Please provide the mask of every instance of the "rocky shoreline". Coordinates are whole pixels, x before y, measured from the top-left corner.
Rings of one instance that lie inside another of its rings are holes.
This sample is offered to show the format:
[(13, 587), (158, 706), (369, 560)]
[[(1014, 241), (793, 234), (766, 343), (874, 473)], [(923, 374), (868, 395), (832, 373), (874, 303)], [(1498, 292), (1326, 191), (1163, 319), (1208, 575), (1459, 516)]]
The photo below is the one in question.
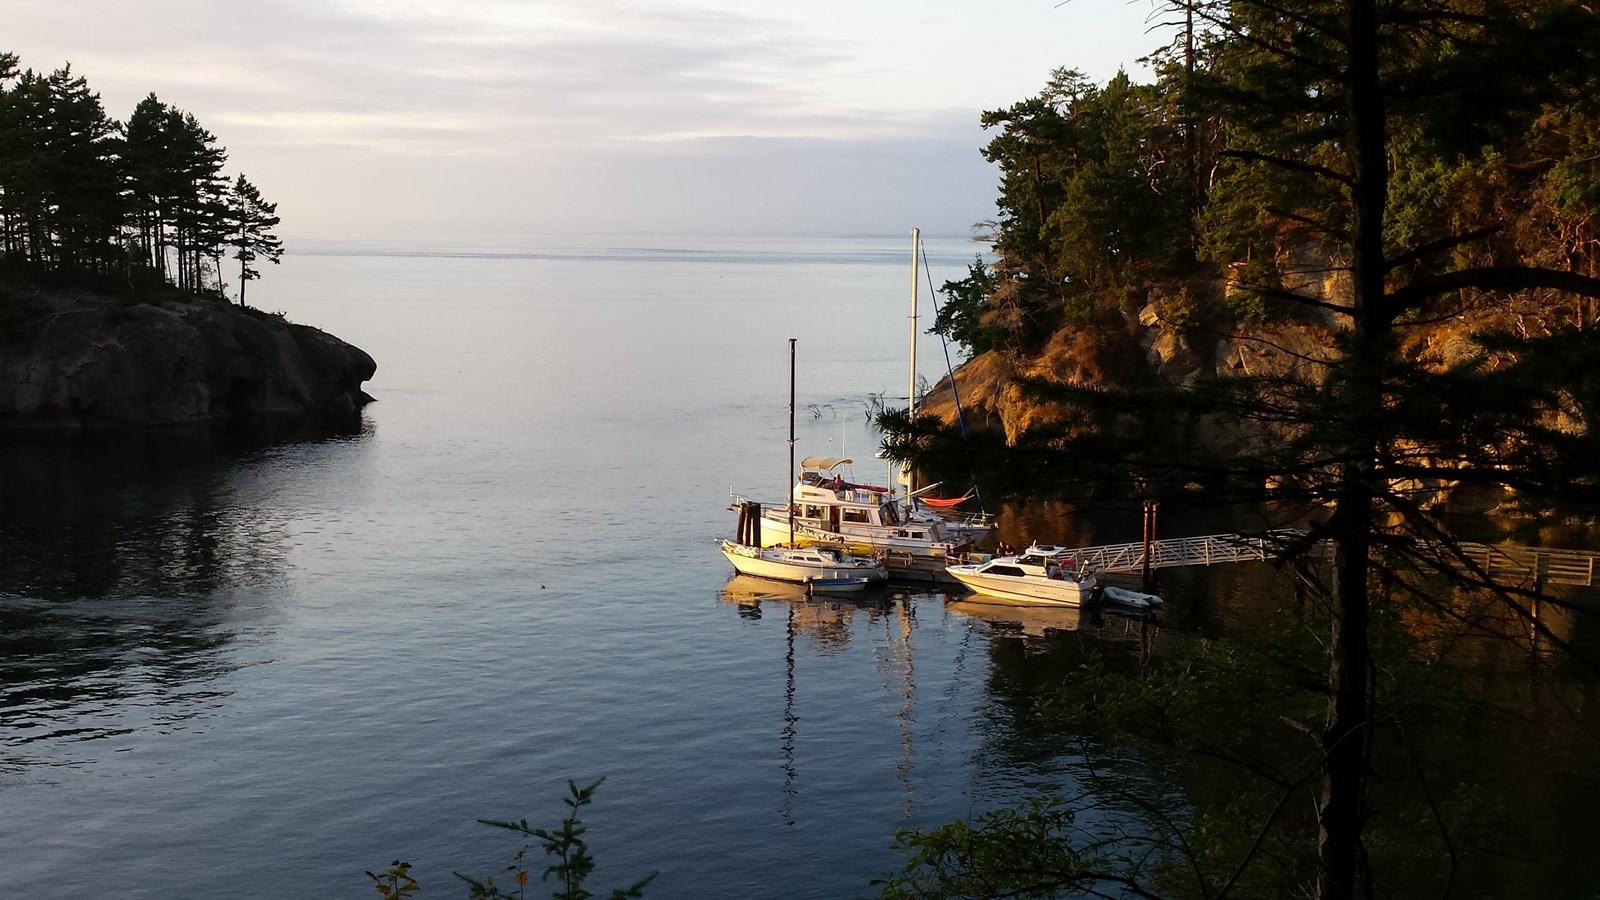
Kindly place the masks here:
[(92, 293), (0, 284), (0, 432), (81, 432), (182, 425), (275, 426), (312, 416), (351, 416), (372, 399), (361, 388), (376, 372), (376, 363), (365, 351), (322, 331), (220, 300), (173, 295), (157, 300), (131, 300)]

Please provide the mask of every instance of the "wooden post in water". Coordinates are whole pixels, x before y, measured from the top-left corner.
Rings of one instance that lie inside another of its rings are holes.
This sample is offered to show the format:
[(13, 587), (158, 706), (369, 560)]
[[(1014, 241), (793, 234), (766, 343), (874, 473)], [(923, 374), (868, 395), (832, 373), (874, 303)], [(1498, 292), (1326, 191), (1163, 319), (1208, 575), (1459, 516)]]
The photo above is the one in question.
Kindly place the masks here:
[(1143, 557), (1141, 574), (1142, 590), (1148, 593), (1154, 592), (1154, 576), (1151, 556), (1157, 530), (1157, 511), (1159, 506), (1157, 502), (1147, 499), (1143, 503), (1144, 520), (1143, 537)]
[(744, 501), (739, 506), (736, 542), (746, 546), (761, 547), (761, 504), (754, 501)]

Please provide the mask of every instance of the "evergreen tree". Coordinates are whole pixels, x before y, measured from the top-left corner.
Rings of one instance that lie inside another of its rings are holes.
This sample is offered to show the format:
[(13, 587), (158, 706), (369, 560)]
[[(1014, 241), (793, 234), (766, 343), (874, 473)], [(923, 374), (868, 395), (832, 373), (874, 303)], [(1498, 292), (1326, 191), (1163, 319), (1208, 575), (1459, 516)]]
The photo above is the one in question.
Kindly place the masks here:
[(169, 142), (165, 168), (165, 224), (171, 228), (177, 260), (177, 286), (192, 291), (206, 290), (204, 263), (218, 256), (227, 236), (226, 218), (228, 181), (222, 174), (227, 152), (216, 144), (216, 137), (201, 126), (192, 114), (168, 107), (165, 128)]
[(45, 77), (30, 70), (19, 72), (17, 56), (0, 52), (0, 250), (10, 262), (67, 279), (98, 278), (136, 266), (191, 292), (221, 287), (222, 261), (235, 236), (229, 181), (222, 173), (226, 152), (196, 118), (149, 95), (134, 109), (126, 128), (107, 116), (98, 95), (67, 66)]
[(98, 94), (91, 92), (84, 77), (72, 75), (69, 65), (51, 74), (46, 81), (50, 110), (42, 151), (46, 190), (53, 199), (45, 226), (58, 237), (57, 265), (67, 274), (83, 271), (106, 274), (117, 264), (117, 244), (126, 202), (121, 190), (121, 126), (106, 115)]
[(0, 211), (5, 220), (7, 255), (18, 262), (43, 268), (48, 264), (52, 252), (46, 222), (51, 199), (49, 191), (48, 163), (45, 154), (49, 124), (49, 88), (46, 80), (30, 69), (14, 77), (16, 82), (4, 93), (0, 107), (0, 174), (0, 199), (5, 204)]
[(240, 174), (232, 186), (229, 197), (229, 227), (231, 244), (235, 251), (233, 257), (240, 265), (239, 303), (245, 307), (245, 291), (248, 281), (261, 277), (259, 270), (250, 267), (260, 258), (277, 265), (283, 252), (281, 241), (271, 230), (279, 224), (280, 219), (276, 214), (277, 204), (265, 202), (256, 186)]
[(167, 244), (165, 209), (173, 194), (167, 168), (171, 140), (166, 127), (171, 121), (168, 107), (152, 93), (138, 103), (126, 124), (125, 170), (128, 181), (133, 229), (143, 265), (164, 276)]

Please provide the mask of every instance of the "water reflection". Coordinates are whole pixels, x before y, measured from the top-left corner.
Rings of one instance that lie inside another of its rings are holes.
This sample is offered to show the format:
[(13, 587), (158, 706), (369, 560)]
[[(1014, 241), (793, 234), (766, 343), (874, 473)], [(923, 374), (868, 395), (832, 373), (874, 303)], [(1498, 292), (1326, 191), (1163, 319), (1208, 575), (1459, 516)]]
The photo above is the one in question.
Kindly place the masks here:
[(785, 775), (782, 808), (785, 825), (795, 822), (794, 802), (805, 766), (796, 757), (797, 737), (803, 745), (804, 718), (795, 713), (796, 698), (806, 699), (804, 666), (796, 679), (797, 655), (837, 659), (814, 683), (825, 688), (849, 678), (850, 656), (868, 653), (888, 704), (868, 725), (891, 727), (898, 750), (893, 769), (902, 799), (902, 817), (915, 817), (919, 770), (929, 774), (956, 757), (963, 766), (976, 765), (1004, 783), (1019, 771), (1059, 788), (1082, 759), (1082, 737), (1064, 732), (1041, 703), (1093, 656), (1102, 653), (1133, 664), (1148, 656), (1162, 632), (1155, 618), (1122, 615), (1095, 607), (1080, 608), (1014, 604), (973, 595), (951, 595), (892, 588), (849, 597), (810, 595), (800, 586), (736, 575), (719, 592), (720, 599), (750, 621), (780, 615), (785, 626), (784, 711), (779, 737)]
[(740, 616), (751, 620), (763, 618), (763, 608), (781, 604), (786, 626), (784, 711), (781, 738), (784, 779), (781, 813), (785, 825), (796, 825), (795, 805), (801, 768), (795, 754), (800, 718), (796, 713), (796, 639), (803, 639), (806, 647), (820, 657), (842, 657), (851, 646), (858, 628), (867, 629), (874, 663), (886, 695), (896, 699), (892, 716), (901, 753), (895, 764), (895, 778), (900, 787), (903, 817), (911, 818), (916, 790), (913, 782), (915, 677), (912, 638), (916, 625), (912, 595), (878, 588), (851, 595), (812, 594), (802, 586), (737, 574), (718, 592), (723, 602), (737, 606)]
[(108, 596), (192, 596), (212, 593), (227, 581), (268, 577), (282, 566), (282, 540), (256, 503), (238, 501), (240, 470), (283, 445), (231, 438), (202, 429), (175, 432), (61, 439), (8, 440), (0, 443), (0, 507), (7, 511), (0, 523), (0, 592), (49, 600)]
[[(979, 594), (946, 600), (945, 607), (948, 611), (985, 622), (995, 636), (1012, 635), (1035, 638), (1049, 638), (1054, 632), (1075, 632), (1085, 627), (1085, 615), (1082, 607), (1070, 607), (1014, 604), (985, 600)], [(1094, 624), (1091, 614), (1090, 626)]]
[(41, 765), (76, 765), (75, 744), (143, 731), (172, 732), (216, 708), (227, 693), (215, 684), (244, 663), (231, 645), (282, 585), (289, 546), (283, 511), (260, 501), (262, 474), (283, 467), (285, 455), (309, 451), (300, 447), (187, 430), (179, 432), (64, 439), (9, 439), (0, 445), (0, 617), (0, 773)]
[[(198, 604), (149, 598), (47, 603), (0, 596), (0, 718), (7, 724), (0, 736), (0, 774), (14, 772), (31, 765), (74, 765), (73, 743), (114, 737), (149, 728), (161, 734), (181, 730), (193, 719), (216, 707), (228, 692), (209, 686), (240, 664), (225, 653), (232, 634), (218, 614)], [(37, 751), (21, 752), (40, 741), (44, 746)]]
[(760, 619), (764, 615), (762, 604), (784, 603), (789, 605), (787, 612), (791, 617), (792, 630), (807, 639), (811, 649), (824, 656), (839, 654), (853, 641), (852, 621), (859, 612), (872, 622), (891, 614), (902, 596), (880, 589), (873, 589), (854, 594), (810, 594), (804, 586), (739, 574), (733, 576), (719, 592), (723, 602), (735, 605), (743, 618)]

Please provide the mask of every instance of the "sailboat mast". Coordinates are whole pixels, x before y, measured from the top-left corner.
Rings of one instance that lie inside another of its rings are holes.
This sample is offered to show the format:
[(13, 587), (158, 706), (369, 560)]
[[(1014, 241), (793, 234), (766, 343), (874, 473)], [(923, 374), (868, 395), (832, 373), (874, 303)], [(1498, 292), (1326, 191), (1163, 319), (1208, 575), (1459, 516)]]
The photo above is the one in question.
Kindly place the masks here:
[(787, 485), (790, 495), (787, 505), (788, 510), (789, 546), (794, 547), (794, 528), (795, 506), (794, 494), (795, 476), (795, 427), (796, 397), (795, 392), (796, 370), (795, 364), (797, 339), (789, 338), (791, 355), (789, 421), (789, 468)]
[[(914, 419), (916, 410), (918, 314), (920, 229), (914, 227), (912, 231), (912, 266), (910, 322), (910, 363), (908, 397), (908, 418)], [(902, 476), (909, 502), (909, 496), (914, 487), (914, 473), (908, 462), (904, 467)]]

